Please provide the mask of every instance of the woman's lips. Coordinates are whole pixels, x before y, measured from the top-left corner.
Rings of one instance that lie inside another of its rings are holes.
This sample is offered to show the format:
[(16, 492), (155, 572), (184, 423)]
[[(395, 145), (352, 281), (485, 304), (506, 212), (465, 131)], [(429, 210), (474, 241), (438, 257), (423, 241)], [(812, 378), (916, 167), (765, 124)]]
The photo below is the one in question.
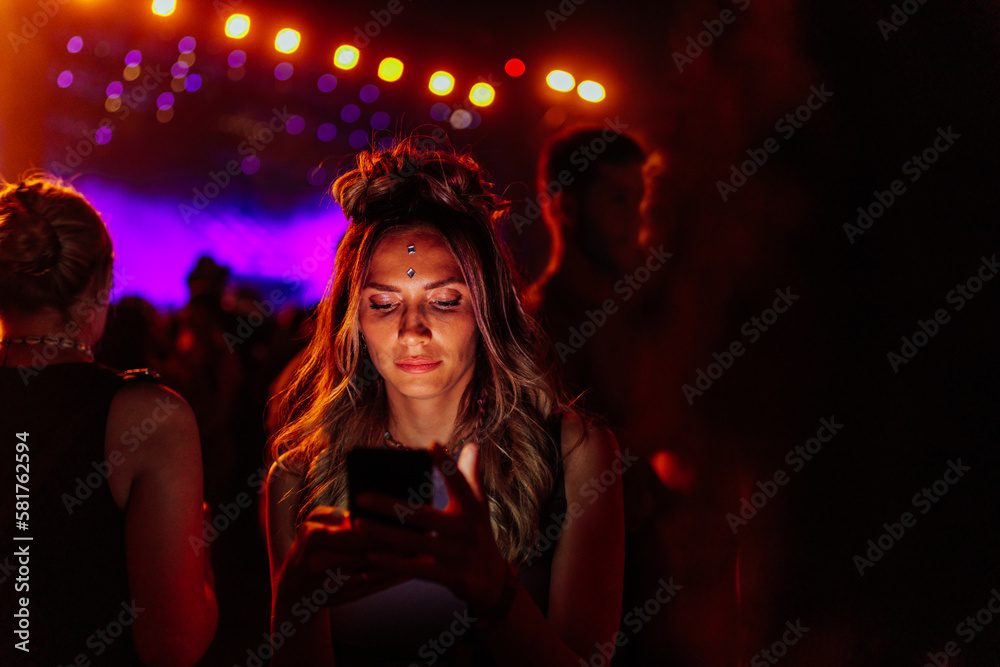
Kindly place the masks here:
[(428, 359), (405, 359), (394, 364), (401, 370), (408, 373), (424, 373), (432, 371), (441, 365), (442, 361), (435, 361)]

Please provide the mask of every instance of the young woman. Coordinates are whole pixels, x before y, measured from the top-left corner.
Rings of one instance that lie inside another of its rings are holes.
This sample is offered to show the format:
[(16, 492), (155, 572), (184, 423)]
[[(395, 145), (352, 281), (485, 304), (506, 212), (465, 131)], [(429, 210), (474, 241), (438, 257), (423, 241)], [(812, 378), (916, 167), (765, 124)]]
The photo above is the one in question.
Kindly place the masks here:
[[(319, 307), (315, 331), (305, 360), (284, 399), (286, 424), (273, 440), (274, 463), (267, 482), (268, 532), (272, 579), (274, 665), (402, 664), (580, 665), (613, 645), (620, 617), (624, 538), (618, 449), (614, 436), (570, 411), (544, 361), (547, 351), (535, 322), (522, 310), (516, 276), (496, 229), (505, 209), (474, 160), (428, 141), (407, 139), (390, 149), (360, 154), (357, 167), (336, 181), (332, 193), (352, 222), (339, 246), (331, 288)], [(359, 447), (429, 450), (437, 465), (435, 502), (405, 508), (383, 496), (360, 497), (358, 507), (402, 518), (404, 526), (349, 518), (346, 509), (346, 452)]]
[(193, 547), (190, 538), (202, 538), (202, 477), (198, 433), (193, 413), (181, 397), (155, 382), (126, 380), (117, 373), (93, 362), (93, 348), (104, 330), (112, 281), (113, 247), (103, 221), (82, 196), (71, 188), (38, 176), (0, 187), (0, 435), (5, 445), (0, 470), (5, 481), (1, 532), (5, 571), (20, 572), (21, 577), (3, 576), (0, 607), (5, 623), (24, 634), (5, 634), (0, 664), (105, 664), (192, 665), (202, 656), (214, 634), (218, 615), (207, 552)]

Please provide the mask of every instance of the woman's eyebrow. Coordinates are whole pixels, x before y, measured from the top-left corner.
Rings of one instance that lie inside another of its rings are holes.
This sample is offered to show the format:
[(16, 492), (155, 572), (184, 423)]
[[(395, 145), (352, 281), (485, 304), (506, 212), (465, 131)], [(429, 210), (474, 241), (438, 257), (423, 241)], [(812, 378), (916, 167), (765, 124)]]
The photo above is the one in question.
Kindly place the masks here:
[[(451, 284), (460, 284), (464, 285), (465, 281), (459, 277), (449, 277), (441, 280), (426, 284), (422, 287), (426, 290), (430, 290)], [(364, 289), (373, 289), (386, 292), (399, 292), (402, 290), (397, 286), (370, 281), (365, 284)]]

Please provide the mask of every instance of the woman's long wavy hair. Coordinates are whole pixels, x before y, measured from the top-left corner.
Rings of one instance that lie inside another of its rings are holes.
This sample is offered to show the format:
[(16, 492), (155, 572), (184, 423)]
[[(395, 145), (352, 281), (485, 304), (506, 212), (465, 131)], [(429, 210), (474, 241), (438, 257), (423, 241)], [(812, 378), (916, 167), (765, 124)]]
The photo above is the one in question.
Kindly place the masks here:
[(536, 322), (523, 310), (519, 297), (520, 279), (497, 232), (508, 205), (496, 196), (475, 159), (425, 138), (407, 138), (390, 149), (360, 153), (356, 168), (334, 182), (331, 192), (351, 222), (338, 248), (330, 286), (318, 309), (314, 333), (301, 368), (282, 398), (280, 409), (285, 423), (271, 442), (270, 456), (305, 480), (298, 513), (299, 523), (318, 505), (346, 505), (347, 486), (344, 454), (352, 448), (381, 445), (389, 416), (385, 386), (362, 345), (359, 322), (360, 295), (376, 248), (386, 236), (417, 225), (433, 227), (443, 236), (460, 266), (470, 290), (479, 333), (474, 375), (461, 400), (451, 442), (476, 429), (480, 451), (480, 468), (495, 536), (502, 553), (511, 561), (522, 561), (536, 542), (540, 511), (553, 490), (555, 471), (561, 469), (560, 444), (549, 437), (545, 422), (568, 408), (552, 369), (548, 345)]

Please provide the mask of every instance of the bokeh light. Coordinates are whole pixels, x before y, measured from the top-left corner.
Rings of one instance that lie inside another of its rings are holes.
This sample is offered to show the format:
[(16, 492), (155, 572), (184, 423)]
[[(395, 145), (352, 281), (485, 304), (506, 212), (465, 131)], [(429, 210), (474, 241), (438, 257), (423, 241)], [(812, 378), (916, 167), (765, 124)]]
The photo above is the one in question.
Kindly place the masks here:
[(152, 10), (155, 15), (162, 16), (169, 16), (173, 14), (176, 8), (176, 0), (153, 0), (152, 5)]
[(114, 99), (120, 97), (123, 91), (123, 86), (121, 82), (117, 81), (114, 81), (108, 85), (106, 89), (106, 93), (109, 98)]
[(505, 65), (505, 72), (512, 77), (518, 77), (524, 74), (526, 68), (524, 62), (517, 58), (510, 58)]
[(349, 136), (349, 143), (352, 148), (359, 149), (365, 148), (368, 144), (368, 133), (364, 130), (356, 130)]
[(174, 111), (171, 107), (167, 109), (161, 109), (157, 111), (156, 116), (157, 120), (161, 123), (168, 123), (172, 119), (174, 115)]
[(318, 88), (321, 92), (331, 92), (337, 87), (337, 77), (331, 74), (325, 74), (319, 77), (317, 84)]
[(77, 53), (81, 50), (83, 46), (83, 42), (82, 38), (78, 36), (75, 36), (69, 40), (67, 44), (67, 51), (71, 53)]
[(189, 68), (188, 64), (182, 61), (179, 61), (174, 63), (171, 67), (171, 75), (175, 78), (179, 79), (184, 78), (187, 74)]
[(324, 184), (326, 179), (326, 172), (322, 165), (309, 170), (307, 174), (307, 180), (310, 185), (315, 186), (319, 186)]
[(141, 71), (138, 66), (131, 66), (124, 68), (122, 77), (127, 81), (134, 81), (139, 75)]
[(274, 74), (275, 78), (282, 81), (287, 80), (292, 76), (294, 69), (290, 63), (282, 62), (275, 67)]
[(250, 27), (250, 19), (247, 15), (241, 14), (233, 14), (227, 20), (225, 26), (225, 34), (229, 37), (235, 39), (240, 39), (244, 37), (248, 34)]
[(105, 108), (109, 113), (113, 113), (118, 111), (122, 107), (122, 102), (120, 98), (109, 98), (105, 102)]
[(65, 70), (58, 75), (57, 81), (57, 85), (61, 88), (67, 88), (72, 84), (74, 79), (73, 74), (69, 70)]
[(328, 142), (332, 140), (336, 137), (336, 125), (327, 122), (320, 125), (317, 131), (317, 135), (318, 139), (324, 142)]
[(334, 56), (334, 65), (340, 69), (349, 70), (358, 65), (360, 52), (356, 47), (348, 45), (341, 45), (336, 50)]
[(431, 75), (428, 86), (431, 91), (438, 95), (447, 95), (454, 89), (455, 83), (455, 79), (450, 73), (443, 71), (438, 71)]
[(196, 41), (194, 37), (186, 36), (179, 41), (178, 46), (178, 51), (182, 54), (190, 54), (196, 49)]
[(299, 48), (301, 37), (299, 32), (290, 28), (284, 28), (278, 32), (275, 38), (275, 49), (282, 53), (289, 54), (294, 52)]
[(477, 106), (483, 107), (491, 105), (495, 98), (495, 91), (493, 87), (487, 83), (479, 82), (472, 86), (469, 96), (470, 101)]
[(341, 116), (342, 120), (348, 123), (356, 122), (360, 116), (360, 109), (357, 105), (349, 104), (344, 106), (341, 112)]
[(103, 145), (107, 144), (110, 140), (112, 135), (112, 130), (106, 126), (101, 126), (95, 133), (95, 142), (98, 144)]
[(577, 90), (580, 97), (585, 100), (591, 102), (596, 103), (604, 100), (606, 96), (606, 92), (603, 86), (595, 81), (585, 80), (578, 85)]
[(366, 103), (371, 103), (377, 100), (380, 92), (377, 86), (369, 84), (362, 87), (359, 96), (362, 101)]
[(403, 63), (398, 59), (393, 57), (389, 57), (382, 60), (378, 69), (378, 75), (380, 79), (389, 82), (395, 82), (401, 78), (403, 71)]
[(127, 67), (137, 67), (141, 63), (142, 57), (141, 53), (137, 50), (131, 50), (126, 54), (125, 59), (125, 63)]
[(290, 116), (286, 122), (285, 128), (288, 133), (292, 135), (298, 135), (305, 129), (305, 120), (300, 116)]
[(168, 92), (164, 92), (158, 96), (156, 104), (159, 109), (164, 110), (172, 108), (174, 103), (174, 97), (173, 93)]
[(241, 50), (233, 50), (228, 56), (227, 61), (230, 67), (236, 68), (241, 67), (246, 63), (246, 53)]
[(546, 82), (549, 87), (560, 92), (567, 92), (571, 90), (575, 87), (575, 78), (569, 73), (562, 70), (552, 70), (546, 77)]
[(445, 121), (449, 118), (451, 111), (450, 107), (446, 104), (442, 102), (439, 102), (432, 105), (430, 112), (432, 119), (439, 121)]
[(378, 111), (371, 115), (370, 123), (371, 127), (376, 130), (381, 130), (385, 129), (389, 126), (390, 120), (389, 114), (383, 111)]
[(184, 87), (186, 91), (190, 92), (194, 92), (200, 89), (202, 82), (202, 77), (197, 74), (192, 74), (185, 78)]
[(246, 174), (251, 175), (257, 172), (260, 167), (260, 159), (253, 155), (251, 155), (244, 158), (241, 163), (242, 171)]
[(453, 128), (458, 129), (466, 129), (472, 124), (472, 115), (467, 109), (456, 109), (451, 115), (449, 121)]

